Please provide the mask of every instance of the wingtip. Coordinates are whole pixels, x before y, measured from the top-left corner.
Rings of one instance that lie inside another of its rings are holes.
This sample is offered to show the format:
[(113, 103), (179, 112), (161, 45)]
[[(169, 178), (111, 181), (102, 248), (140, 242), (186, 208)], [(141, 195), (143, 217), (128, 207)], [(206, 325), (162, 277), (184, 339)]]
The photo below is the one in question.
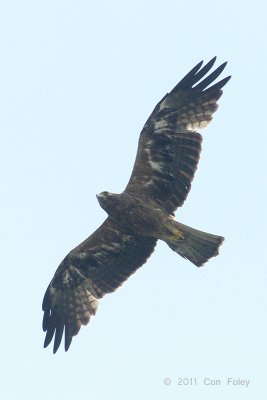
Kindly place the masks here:
[(200, 69), (204, 62), (204, 60), (202, 60), (192, 69), (196, 69), (196, 70)]
[(53, 350), (53, 354), (55, 354), (58, 350), (60, 346), (61, 342), (61, 340), (59, 341), (54, 340)]
[[(206, 65), (210, 65), (210, 68), (213, 66), (217, 59), (217, 56), (214, 56), (214, 57), (209, 60), (211, 61), (208, 61)], [(203, 65), (204, 61), (205, 60), (201, 60), (194, 68), (198, 68), (197, 67), (199, 68)]]
[(217, 56), (215, 56), (206, 64), (211, 66), (209, 67), (212, 68), (212, 67), (215, 63), (217, 58)]
[(195, 67), (191, 69), (187, 75), (189, 75), (190, 72), (192, 75), (196, 75), (203, 65), (204, 61), (205, 60), (200, 60), (198, 64), (194, 66)]
[(227, 82), (231, 79), (231, 75), (228, 76), (223, 79), (224, 83), (223, 86), (226, 85)]
[(225, 68), (227, 64), (227, 61), (225, 61), (225, 62), (221, 64), (219, 68), (221, 68), (221, 70), (222, 72)]
[(188, 77), (192, 77), (196, 75), (201, 68), (203, 64), (204, 61), (202, 60), (189, 71), (182, 80), (183, 81), (187, 79)]
[[(222, 68), (222, 70), (225, 68), (228, 63), (228, 61), (226, 61), (222, 63), (218, 68)], [(213, 61), (214, 64), (217, 58), (217, 56), (216, 56), (212, 58), (210, 62)]]
[[(58, 350), (60, 346), (60, 343), (58, 343), (54, 342), (53, 350), (53, 354), (55, 354)], [(48, 340), (45, 339), (43, 346), (43, 348), (47, 348), (51, 342), (52, 340), (52, 339), (48, 341)]]
[(43, 348), (47, 348), (51, 341), (52, 340), (48, 341), (47, 338), (45, 338), (43, 346)]
[(68, 351), (72, 341), (72, 336), (71, 338), (67, 343), (65, 340), (65, 344), (64, 349), (66, 353)]

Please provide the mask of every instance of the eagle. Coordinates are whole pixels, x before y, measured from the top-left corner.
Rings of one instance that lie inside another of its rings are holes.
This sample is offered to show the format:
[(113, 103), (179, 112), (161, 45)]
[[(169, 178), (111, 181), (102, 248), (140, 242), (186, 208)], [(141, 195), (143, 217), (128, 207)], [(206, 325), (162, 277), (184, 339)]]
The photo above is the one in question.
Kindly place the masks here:
[(109, 214), (103, 224), (92, 234), (68, 254), (60, 264), (45, 293), (42, 305), (43, 313), (43, 331), (46, 332), (44, 347), (47, 347), (54, 338), (53, 353), (57, 352), (64, 334), (65, 342), (65, 352), (69, 349), (73, 336), (77, 335), (82, 325), (86, 325), (96, 312), (99, 300), (106, 294), (114, 291), (148, 260), (154, 250), (158, 240), (164, 241), (172, 250), (199, 267), (218, 254), (218, 250), (224, 239), (224, 237), (200, 231), (176, 221), (174, 217), (174, 211), (183, 204), (190, 190), (192, 181), (198, 164), (201, 150), (202, 137), (198, 131), (208, 125), (218, 107), (217, 102), (222, 94), (222, 89), (229, 80), (230, 76), (214, 83), (226, 66), (226, 62), (210, 72), (216, 60), (216, 56), (205, 65), (201, 61), (157, 104), (144, 126), (140, 134), (137, 153), (131, 176), (125, 190), (120, 194), (104, 191), (97, 195), (98, 203)]

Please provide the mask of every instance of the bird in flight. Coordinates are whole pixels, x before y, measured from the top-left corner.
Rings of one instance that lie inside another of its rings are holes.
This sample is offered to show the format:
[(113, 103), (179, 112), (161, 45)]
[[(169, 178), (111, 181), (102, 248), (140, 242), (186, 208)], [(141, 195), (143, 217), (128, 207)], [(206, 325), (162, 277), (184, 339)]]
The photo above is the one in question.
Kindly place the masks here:
[(208, 125), (218, 107), (217, 102), (222, 94), (222, 89), (231, 77), (229, 76), (213, 84), (225, 68), (226, 62), (208, 74), (216, 61), (216, 56), (205, 65), (201, 61), (158, 103), (142, 129), (139, 140), (137, 154), (130, 179), (124, 191), (120, 195), (105, 191), (96, 196), (100, 205), (107, 213), (108, 217), (96, 231), (67, 255), (59, 266), (45, 293), (42, 306), (44, 312), (43, 321), (43, 329), (46, 333), (44, 348), (54, 339), (53, 353), (58, 350), (64, 333), (65, 341), (65, 352), (69, 349), (73, 336), (77, 335), (82, 325), (86, 325), (97, 310), (98, 300), (106, 294), (115, 291), (132, 274), (145, 263), (152, 253), (159, 239), (165, 241), (172, 250), (198, 267), (218, 254), (218, 250), (224, 239), (220, 236), (200, 231), (178, 222), (174, 218), (174, 211), (183, 204), (190, 190), (192, 181), (198, 164), (201, 149), (202, 137), (198, 131)]

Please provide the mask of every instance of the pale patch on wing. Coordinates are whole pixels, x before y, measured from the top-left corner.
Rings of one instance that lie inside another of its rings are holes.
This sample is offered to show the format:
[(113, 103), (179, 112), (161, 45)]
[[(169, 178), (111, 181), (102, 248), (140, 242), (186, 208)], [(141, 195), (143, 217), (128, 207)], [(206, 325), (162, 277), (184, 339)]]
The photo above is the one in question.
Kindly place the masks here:
[[(95, 315), (96, 312), (98, 307), (98, 302), (96, 298), (88, 291), (90, 290), (86, 290), (87, 295), (89, 300), (90, 306), (90, 310), (91, 314)], [(89, 313), (89, 317), (90, 317), (90, 313), (88, 312)], [(88, 321), (89, 323), (89, 318)]]
[(152, 185), (154, 182), (152, 178), (150, 179), (143, 184), (144, 187)]
[(107, 251), (111, 251), (113, 252), (116, 248), (120, 248), (120, 245), (117, 243), (110, 242), (112, 243), (108, 244), (102, 244), (102, 250)]
[(144, 150), (144, 151), (148, 151), (148, 147), (149, 149), (150, 147), (153, 143), (154, 142), (153, 139), (151, 139), (147, 141), (146, 144), (147, 148), (145, 149)]
[(161, 164), (163, 163), (151, 161), (151, 159), (148, 161), (150, 165), (153, 170), (162, 171), (164, 166)]
[[(72, 265), (70, 265), (69, 269), (65, 271), (69, 273), (69, 275), (72, 274), (77, 277), (77, 276), (81, 278), (82, 280), (85, 279), (85, 275), (82, 272), (82, 270)], [(69, 282), (64, 282), (64, 277), (63, 279), (63, 283), (67, 283)]]
[(186, 125), (186, 129), (189, 131), (196, 131), (200, 129), (206, 128), (210, 122), (210, 120), (205, 120), (201, 121), (191, 122)]
[[(155, 143), (153, 142), (155, 141), (151, 140), (146, 143), (146, 147), (144, 150), (145, 154), (146, 152), (147, 160), (151, 168), (155, 171), (162, 172), (164, 169), (164, 159), (158, 160), (161, 158), (159, 154), (157, 161), (152, 160), (153, 156), (151, 153), (151, 146)], [(145, 185), (149, 184), (147, 183), (149, 182), (145, 182)], [(152, 182), (153, 180), (153, 175), (151, 180)]]
[(70, 284), (73, 279), (73, 277), (71, 275), (70, 270), (65, 270), (65, 271), (62, 275), (62, 280), (63, 284), (67, 286), (67, 285), (71, 285)]
[(158, 130), (167, 129), (169, 124), (168, 125), (168, 121), (164, 119), (160, 119), (155, 122), (154, 127), (155, 132), (156, 134)]
[(161, 102), (159, 105), (159, 111), (161, 111), (167, 108), (172, 108), (174, 103), (178, 101), (177, 100), (173, 95), (170, 95), (169, 92)]

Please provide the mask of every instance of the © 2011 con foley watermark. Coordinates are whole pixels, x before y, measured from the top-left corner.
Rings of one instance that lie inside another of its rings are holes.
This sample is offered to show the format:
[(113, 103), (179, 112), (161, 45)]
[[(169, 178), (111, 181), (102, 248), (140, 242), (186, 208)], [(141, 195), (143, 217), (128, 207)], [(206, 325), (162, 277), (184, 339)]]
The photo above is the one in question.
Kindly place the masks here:
[(251, 383), (250, 379), (244, 378), (227, 377), (222, 379), (213, 378), (209, 377), (198, 378), (194, 377), (178, 377), (174, 379), (166, 376), (163, 380), (164, 385), (168, 386), (172, 385), (183, 386), (212, 386), (210, 387), (218, 386), (241, 387), (248, 387)]

